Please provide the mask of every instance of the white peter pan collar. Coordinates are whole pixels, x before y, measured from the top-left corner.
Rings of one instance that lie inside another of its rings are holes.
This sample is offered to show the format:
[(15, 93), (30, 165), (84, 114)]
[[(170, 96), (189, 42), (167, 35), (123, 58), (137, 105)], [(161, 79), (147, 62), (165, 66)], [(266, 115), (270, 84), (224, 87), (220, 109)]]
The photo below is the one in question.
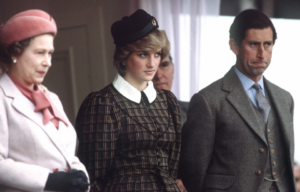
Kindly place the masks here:
[[(140, 103), (141, 99), (141, 92), (134, 87), (124, 79), (121, 75), (117, 74), (113, 82), (113, 85), (117, 90), (119, 92), (125, 97), (130, 100), (136, 103)], [(148, 85), (143, 91), (147, 97), (150, 104), (151, 103), (156, 99), (157, 94), (152, 81), (148, 81)]]

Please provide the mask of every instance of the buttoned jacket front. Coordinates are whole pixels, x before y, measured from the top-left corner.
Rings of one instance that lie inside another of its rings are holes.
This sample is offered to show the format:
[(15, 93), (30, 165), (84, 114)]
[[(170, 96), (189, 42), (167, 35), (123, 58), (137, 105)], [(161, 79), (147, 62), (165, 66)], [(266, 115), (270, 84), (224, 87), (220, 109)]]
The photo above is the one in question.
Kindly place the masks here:
[[(264, 174), (260, 174), (266, 170), (269, 151), (268, 145), (265, 134), (265, 127), (259, 123), (254, 107), (237, 75), (232, 68), (223, 78), (213, 83), (196, 94), (192, 98), (190, 104), (187, 121), (184, 125), (182, 131), (182, 146), (180, 162), (180, 169), (181, 177), (185, 186), (189, 192), (199, 191), (221, 192), (219, 191), (238, 192), (253, 192), (258, 190), (264, 180)], [(264, 84), (267, 91), (280, 125), (284, 146), (287, 156), (281, 158), (287, 158), (286, 172), (292, 182), (293, 178), (293, 167), (294, 149), (293, 126), (293, 100), (290, 94), (264, 78)]]
[(59, 98), (54, 94), (50, 92), (50, 97), (57, 108), (67, 121), (68, 127), (63, 122), (59, 121), (59, 129), (56, 128), (51, 121), (43, 125), (43, 112), (34, 112), (35, 105), (21, 93), (11, 80), (7, 74), (3, 74), (0, 80), (0, 192), (16, 192), (20, 191), (41, 192), (44, 188), (49, 174), (56, 168), (63, 171), (67, 167), (87, 172), (84, 166), (75, 155), (76, 139), (76, 132), (66, 116)]
[[(141, 103), (136, 103), (129, 100), (119, 93), (112, 84), (102, 90), (97, 92), (92, 93), (86, 98), (81, 107), (77, 116), (76, 123), (76, 129), (80, 142), (78, 155), (82, 162), (86, 165), (91, 178), (91, 191), (139, 191), (143, 190), (138, 187), (144, 175), (155, 175), (161, 180), (167, 191), (180, 191), (175, 182), (179, 162), (181, 135), (180, 115), (176, 98), (171, 92), (162, 90), (157, 90), (157, 97), (154, 102), (147, 106), (147, 97), (142, 97)], [(153, 180), (149, 180), (149, 186), (157, 186), (150, 184), (156, 182)], [(128, 186), (126, 189), (121, 186)], [(156, 189), (153, 187), (151, 191)]]

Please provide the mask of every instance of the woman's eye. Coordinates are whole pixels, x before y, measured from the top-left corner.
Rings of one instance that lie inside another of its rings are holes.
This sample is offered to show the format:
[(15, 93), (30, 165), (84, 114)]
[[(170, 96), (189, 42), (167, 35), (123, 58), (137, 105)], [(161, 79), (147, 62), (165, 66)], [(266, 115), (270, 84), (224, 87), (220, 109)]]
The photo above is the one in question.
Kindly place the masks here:
[(155, 53), (156, 58), (157, 57), (161, 56), (161, 52), (156, 52), (158, 53)]
[(146, 55), (147, 54), (144, 53), (140, 54), (140, 57), (146, 57)]

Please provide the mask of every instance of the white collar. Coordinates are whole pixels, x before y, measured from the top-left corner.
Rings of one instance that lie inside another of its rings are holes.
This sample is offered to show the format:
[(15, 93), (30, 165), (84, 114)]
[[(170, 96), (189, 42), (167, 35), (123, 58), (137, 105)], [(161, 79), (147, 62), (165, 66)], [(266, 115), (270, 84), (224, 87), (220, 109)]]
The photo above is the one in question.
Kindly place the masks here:
[[(136, 103), (140, 103), (141, 99), (141, 92), (134, 87), (129, 83), (119, 74), (117, 74), (113, 82), (113, 85), (117, 90), (119, 92), (125, 97), (130, 100)], [(150, 104), (151, 103), (156, 99), (157, 94), (152, 81), (148, 81), (148, 85), (143, 91), (147, 97)]]

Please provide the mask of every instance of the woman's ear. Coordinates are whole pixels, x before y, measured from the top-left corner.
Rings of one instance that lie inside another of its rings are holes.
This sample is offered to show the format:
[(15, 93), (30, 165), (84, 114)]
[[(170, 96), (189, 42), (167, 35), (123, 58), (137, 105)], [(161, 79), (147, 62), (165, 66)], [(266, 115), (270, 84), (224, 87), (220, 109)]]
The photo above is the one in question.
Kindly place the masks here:
[(11, 56), (11, 59), (13, 63), (17, 63), (17, 58), (15, 56)]
[(232, 37), (229, 41), (230, 49), (237, 55), (239, 55), (239, 47), (236, 42)]

